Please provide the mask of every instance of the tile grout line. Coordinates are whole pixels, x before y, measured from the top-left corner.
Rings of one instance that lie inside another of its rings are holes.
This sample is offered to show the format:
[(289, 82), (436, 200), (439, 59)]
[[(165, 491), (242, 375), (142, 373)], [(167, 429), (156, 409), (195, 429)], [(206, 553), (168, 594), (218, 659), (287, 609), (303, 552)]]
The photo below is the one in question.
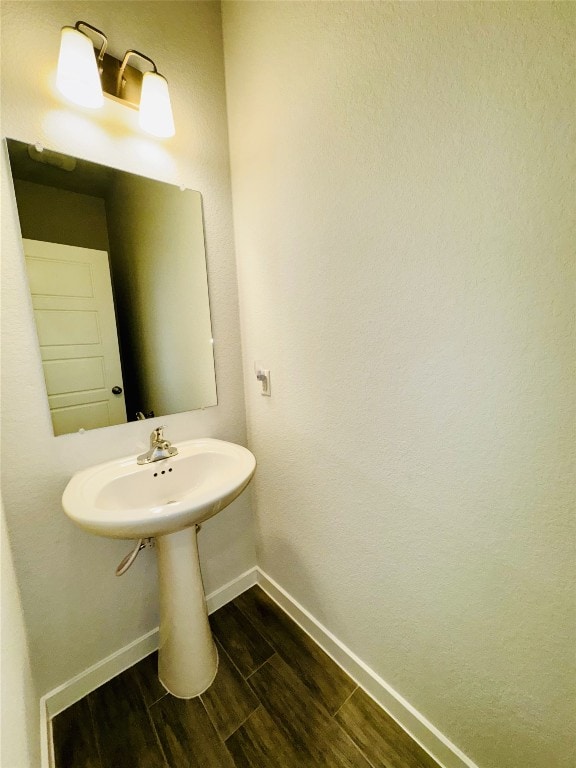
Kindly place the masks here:
[(342, 708), (350, 699), (359, 688), (358, 684), (356, 686), (352, 691), (344, 700), (342, 703), (334, 713), (334, 714), (330, 717), (335, 718), (338, 713)]
[(237, 727), (225, 740), (221, 739), (224, 745), (226, 745), (226, 743), (242, 726), (246, 724), (249, 719), (259, 710), (262, 709), (265, 711), (263, 704), (258, 700), (258, 705)]
[[(161, 740), (153, 718), (150, 709), (154, 704), (161, 700), (165, 696), (162, 696), (151, 705), (147, 706), (142, 684), (138, 675), (135, 675), (135, 683), (138, 694), (145, 711), (155, 737), (166, 767), (173, 768), (168, 760)], [(134, 669), (133, 665), (130, 669)]]
[(148, 711), (149, 710), (156, 704), (168, 695), (168, 694), (167, 690), (166, 692), (153, 701), (151, 704), (147, 706)]
[[(149, 710), (156, 704), (166, 696), (168, 695), (168, 691), (165, 688), (163, 693), (157, 698), (153, 700), (150, 704), (146, 704), (146, 698), (140, 677), (139, 675), (136, 675), (136, 684), (140, 692), (141, 697), (145, 705), (147, 710)], [(158, 677), (157, 669), (156, 671), (156, 677)]]
[(334, 720), (338, 728), (362, 757), (370, 768), (377, 768), (352, 737), (351, 735), (346, 732), (338, 722)]
[[(169, 762), (160, 738), (153, 718), (150, 712), (150, 708), (146, 708), (146, 712), (153, 731), (162, 756), (164, 760), (165, 764), (168, 768), (176, 768)], [(158, 699), (159, 702), (162, 699)]]
[[(233, 659), (231, 656), (222, 645), (216, 636), (214, 634), (214, 640), (218, 645), (218, 653), (223, 653), (234, 667), (243, 683), (247, 683), (247, 678), (245, 678), (235, 664)], [(262, 703), (253, 688), (248, 683), (248, 688), (256, 700), (259, 705), (229, 734), (228, 738), (240, 728), (256, 710), (262, 707)], [(221, 736), (216, 723), (213, 720), (204, 701), (204, 694), (206, 691), (199, 696), (202, 704), (207, 713), (210, 720), (216, 731), (218, 736), (223, 744), (227, 741)]]
[(260, 702), (259, 705), (238, 727), (228, 737), (225, 741), (221, 739), (223, 745), (230, 757), (232, 764), (236, 767), (237, 763), (235, 758), (227, 743), (232, 737), (242, 726), (246, 724), (251, 717), (259, 710), (261, 709), (264, 711), (266, 711), (262, 704)]
[(361, 687), (357, 684), (354, 689), (346, 698), (331, 718), (339, 730), (348, 740), (371, 768), (377, 768), (367, 755), (364, 752), (361, 747), (356, 741), (351, 734), (346, 731), (340, 723), (336, 720), (336, 716), (344, 706)]
[(279, 656), (277, 657), (282, 658), (275, 649), (274, 653), (263, 662), (246, 677), (244, 678), (247, 683), (251, 677), (257, 672), (263, 668), (274, 656)]
[[(232, 603), (240, 612), (244, 618), (256, 633), (264, 640), (267, 645), (269, 645), (273, 652), (267, 659), (246, 676), (238, 670), (242, 676), (246, 681), (256, 672), (262, 668), (267, 663), (276, 655), (280, 658), (284, 658), (275, 645), (271, 638), (265, 634), (262, 633), (259, 628), (255, 625), (251, 619), (234, 600)], [(253, 587), (249, 588), (253, 590)], [(253, 586), (258, 586), (257, 584)]]
[[(222, 643), (216, 635), (217, 634), (213, 633), (214, 640), (218, 645), (219, 649), (223, 651), (230, 661), (235, 669), (238, 673), (242, 679), (246, 681), (248, 678), (244, 675), (235, 662), (234, 659), (228, 651), (224, 647)], [(249, 673), (252, 674), (253, 672)]]
[(203, 694), (200, 694), (198, 697), (203, 708), (206, 713), (210, 723), (211, 723), (215, 733), (218, 739), (223, 746), (227, 749), (225, 740), (222, 737), (216, 724), (211, 716), (209, 711), (203, 698)]
[[(247, 676), (240, 669), (235, 662), (231, 654), (227, 650), (226, 652), (228, 656), (241, 676), (245, 679), (251, 675), (265, 663), (277, 652), (273, 645), (250, 619), (235, 602), (236, 598), (226, 605), (228, 606), (232, 606), (240, 613), (242, 617), (249, 625), (253, 631), (273, 652), (256, 669), (251, 671)], [(211, 630), (214, 638), (224, 649), (224, 645), (211, 625)], [(252, 587), (245, 591), (247, 591), (251, 591)], [(227, 606), (222, 606), (223, 608)]]

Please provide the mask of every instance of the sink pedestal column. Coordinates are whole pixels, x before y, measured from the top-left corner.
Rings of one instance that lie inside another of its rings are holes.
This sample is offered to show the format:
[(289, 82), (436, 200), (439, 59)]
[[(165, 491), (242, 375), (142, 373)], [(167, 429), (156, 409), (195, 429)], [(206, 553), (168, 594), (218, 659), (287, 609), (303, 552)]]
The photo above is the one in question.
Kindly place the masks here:
[(217, 672), (218, 656), (209, 625), (206, 604), (199, 563), (196, 525), (182, 531), (157, 537), (156, 541), (157, 547), (160, 594), (160, 632), (158, 670), (160, 682), (174, 696), (187, 699), (199, 695), (209, 687)]

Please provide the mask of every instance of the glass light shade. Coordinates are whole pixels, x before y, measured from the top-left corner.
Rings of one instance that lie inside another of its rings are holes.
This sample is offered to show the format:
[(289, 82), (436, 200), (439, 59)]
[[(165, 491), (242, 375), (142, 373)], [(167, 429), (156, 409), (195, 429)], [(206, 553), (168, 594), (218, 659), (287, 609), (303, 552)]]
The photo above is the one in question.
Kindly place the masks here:
[(143, 130), (155, 136), (163, 138), (172, 137), (175, 133), (175, 129), (167, 81), (162, 75), (152, 72), (146, 72), (143, 76), (139, 113), (139, 124)]
[(64, 96), (76, 104), (86, 107), (93, 108), (101, 107), (103, 103), (103, 96), (96, 58), (91, 40), (76, 28), (63, 26), (61, 34), (61, 43), (57, 74), (57, 87)]

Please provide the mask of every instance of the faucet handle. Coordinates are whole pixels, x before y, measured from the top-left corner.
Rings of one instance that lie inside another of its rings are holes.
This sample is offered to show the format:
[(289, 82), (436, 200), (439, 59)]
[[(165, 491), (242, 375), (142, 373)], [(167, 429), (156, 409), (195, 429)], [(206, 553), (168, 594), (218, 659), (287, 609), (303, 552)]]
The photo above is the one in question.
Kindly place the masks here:
[(151, 446), (156, 443), (161, 442), (165, 440), (163, 433), (164, 428), (165, 430), (165, 424), (154, 429), (150, 436), (150, 440)]

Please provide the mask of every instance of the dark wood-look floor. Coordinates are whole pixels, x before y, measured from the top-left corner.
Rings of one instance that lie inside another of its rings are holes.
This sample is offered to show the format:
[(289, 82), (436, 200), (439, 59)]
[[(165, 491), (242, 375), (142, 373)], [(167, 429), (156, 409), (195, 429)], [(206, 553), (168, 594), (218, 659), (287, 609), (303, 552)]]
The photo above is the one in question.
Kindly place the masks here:
[(203, 695), (191, 700), (179, 700), (166, 693), (156, 677), (156, 653), (129, 669), (54, 718), (52, 725), (56, 768), (438, 768), (437, 764), (368, 696), (258, 587), (254, 587), (210, 617), (219, 652), (219, 670), (213, 685)]

